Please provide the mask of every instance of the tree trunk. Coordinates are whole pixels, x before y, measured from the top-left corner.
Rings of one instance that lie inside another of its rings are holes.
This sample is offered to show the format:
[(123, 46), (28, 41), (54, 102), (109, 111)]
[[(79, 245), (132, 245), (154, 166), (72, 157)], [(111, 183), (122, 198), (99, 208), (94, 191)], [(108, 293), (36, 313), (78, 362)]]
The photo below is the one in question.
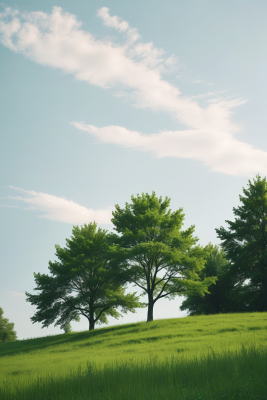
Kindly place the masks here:
[(152, 321), (153, 321), (153, 306), (154, 308), (153, 299), (153, 292), (152, 294), (148, 294), (148, 307), (147, 318), (147, 322)]
[(95, 323), (94, 316), (95, 315), (89, 317), (89, 331), (94, 329), (95, 327)]

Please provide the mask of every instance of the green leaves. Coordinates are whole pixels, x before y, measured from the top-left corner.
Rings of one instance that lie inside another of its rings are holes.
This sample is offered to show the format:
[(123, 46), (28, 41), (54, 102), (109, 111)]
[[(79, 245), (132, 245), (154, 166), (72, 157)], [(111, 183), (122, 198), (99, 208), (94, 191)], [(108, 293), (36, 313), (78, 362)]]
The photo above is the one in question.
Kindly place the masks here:
[(184, 295), (188, 293), (195, 293), (203, 297), (208, 291), (209, 286), (217, 280), (214, 276), (204, 277), (201, 281), (199, 275), (204, 266), (209, 250), (197, 245), (198, 238), (194, 236), (194, 225), (182, 231), (184, 216), (182, 208), (174, 212), (169, 208), (171, 199), (159, 197), (153, 192), (131, 197), (131, 203), (125, 203), (125, 209), (116, 204), (112, 220), (117, 234), (108, 232), (97, 227), (95, 223), (73, 228), (71, 238), (66, 240), (66, 247), (62, 248), (56, 244), (56, 255), (59, 261), (49, 262), (50, 275), (35, 274), (36, 290), (40, 293), (36, 295), (26, 293), (28, 301), (37, 306), (37, 311), (32, 318), (32, 322), (42, 322), (43, 327), (54, 323), (63, 327), (81, 315), (88, 318), (90, 329), (94, 328), (95, 323), (106, 323), (108, 315), (117, 318), (121, 315), (118, 310), (123, 313), (130, 311), (134, 312), (137, 307), (145, 307), (144, 303), (140, 303), (136, 293), (125, 294), (125, 285), (132, 282), (148, 296), (148, 320), (153, 320), (153, 309), (155, 302), (164, 297), (173, 298), (178, 295)]
[(4, 312), (2, 308), (0, 306), (0, 343), (3, 343), (15, 341), (17, 339), (17, 335), (15, 331), (14, 330), (14, 323), (9, 322), (9, 320), (8, 319), (3, 317)]
[(114, 212), (112, 221), (119, 235), (113, 235), (113, 242), (118, 244), (124, 257), (124, 265), (132, 276), (132, 281), (148, 295), (148, 320), (153, 319), (153, 306), (156, 301), (164, 297), (172, 298), (177, 295), (183, 294), (189, 290), (204, 294), (213, 280), (212, 276), (200, 283), (198, 274), (204, 266), (206, 251), (201, 247), (196, 245), (198, 239), (193, 237), (194, 225), (184, 231), (181, 231), (184, 215), (181, 208), (173, 213), (169, 208), (170, 198), (158, 198), (153, 191), (152, 195), (144, 194), (131, 197), (131, 204), (126, 203), (124, 210), (117, 205)]
[[(180, 308), (182, 310), (188, 310), (190, 315), (214, 314), (227, 312), (231, 311), (235, 311), (232, 307), (232, 293), (235, 287), (235, 281), (232, 281), (228, 273), (230, 265), (225, 257), (225, 252), (218, 247), (220, 246), (213, 246), (210, 244), (205, 248), (209, 253), (203, 270), (198, 274), (204, 286), (207, 281), (207, 291), (201, 293), (196, 290), (188, 293)], [(212, 280), (209, 278), (216, 276), (216, 281)]]
[(134, 312), (135, 307), (143, 307), (135, 293), (130, 295), (126, 294), (124, 286), (129, 277), (120, 264), (120, 253), (115, 251), (116, 247), (109, 240), (107, 232), (99, 228), (94, 223), (79, 227), (74, 225), (71, 239), (66, 239), (67, 245), (64, 249), (56, 245), (56, 254), (59, 260), (54, 262), (49, 261), (49, 268), (51, 275), (35, 274), (36, 290), (40, 293), (36, 295), (26, 293), (27, 299), (32, 304), (37, 306), (37, 311), (31, 319), (35, 322), (42, 322), (44, 328), (53, 323), (63, 328), (73, 320), (77, 320), (80, 314), (88, 319), (90, 329), (94, 329), (95, 323), (107, 323), (107, 315), (117, 318), (121, 315), (117, 312), (118, 307), (124, 312), (129, 311)]
[(226, 253), (227, 257), (232, 263), (231, 269), (232, 273), (236, 278), (241, 287), (245, 281), (249, 279), (251, 281), (245, 287), (247, 294), (247, 299), (246, 303), (249, 303), (252, 310), (259, 311), (267, 311), (267, 233), (266, 229), (267, 225), (267, 185), (266, 178), (261, 178), (258, 174), (253, 182), (249, 180), (247, 189), (243, 188), (244, 196), (239, 196), (241, 204), (239, 207), (233, 209), (235, 217), (234, 221), (226, 221), (229, 228), (228, 230), (222, 227), (216, 230), (218, 237), (223, 241), (222, 246)]

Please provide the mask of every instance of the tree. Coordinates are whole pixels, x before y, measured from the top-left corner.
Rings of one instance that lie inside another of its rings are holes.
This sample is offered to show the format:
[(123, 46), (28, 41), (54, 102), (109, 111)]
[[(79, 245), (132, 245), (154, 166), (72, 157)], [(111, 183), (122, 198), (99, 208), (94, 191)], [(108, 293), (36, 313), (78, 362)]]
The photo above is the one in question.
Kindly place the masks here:
[(249, 180), (247, 189), (243, 188), (243, 195), (238, 196), (242, 204), (233, 210), (235, 217), (234, 221), (225, 220), (229, 227), (227, 231), (223, 226), (216, 230), (218, 237), (223, 241), (222, 246), (225, 251), (227, 257), (231, 263), (231, 272), (236, 277), (242, 298), (241, 305), (250, 311), (267, 311), (267, 185), (266, 178), (261, 178), (258, 174), (253, 181)]
[(72, 332), (72, 330), (71, 323), (67, 323), (67, 324), (63, 326), (64, 333), (68, 333)]
[(223, 313), (237, 311), (238, 309), (236, 299), (233, 295), (236, 283), (230, 271), (230, 265), (226, 258), (223, 250), (221, 250), (219, 246), (209, 244), (206, 248), (210, 252), (203, 269), (199, 274), (200, 278), (203, 280), (207, 277), (215, 276), (218, 278), (217, 282), (209, 287), (210, 294), (206, 293), (202, 296), (192, 293), (188, 293), (180, 308), (182, 310), (188, 310), (190, 315), (203, 315)]
[(0, 306), (0, 343), (12, 342), (17, 340), (17, 335), (15, 331), (14, 330), (14, 323), (9, 322), (9, 320), (8, 319), (3, 317), (4, 312), (2, 308)]
[(119, 264), (112, 262), (112, 256), (115, 251), (108, 242), (107, 230), (97, 229), (97, 224), (91, 223), (80, 227), (76, 226), (73, 227), (71, 239), (66, 239), (67, 244), (65, 248), (56, 245), (56, 255), (60, 261), (49, 262), (49, 269), (52, 276), (38, 273), (34, 275), (37, 286), (35, 290), (40, 291), (36, 296), (26, 292), (27, 300), (33, 305), (37, 305), (37, 313), (30, 319), (34, 322), (42, 322), (44, 328), (51, 324), (60, 325), (62, 329), (69, 323), (82, 315), (89, 320), (89, 330), (94, 329), (96, 323), (107, 323), (107, 316), (119, 318), (118, 307), (124, 314), (128, 311), (135, 312), (135, 308), (143, 306), (139, 303), (136, 293), (130, 294), (125, 294), (125, 278)]
[(184, 216), (181, 208), (177, 211), (173, 212), (169, 209), (170, 201), (167, 197), (163, 200), (152, 191), (152, 195), (144, 194), (131, 197), (132, 204), (126, 203), (124, 210), (116, 204), (112, 221), (118, 234), (113, 235), (114, 243), (118, 244), (124, 255), (125, 265), (132, 277), (132, 282), (143, 290), (143, 295), (147, 294), (148, 302), (147, 322), (153, 320), (153, 309), (155, 302), (164, 297), (171, 299), (178, 295), (183, 295), (189, 291), (193, 291), (200, 294), (208, 293), (208, 286), (215, 281), (214, 277), (209, 277), (200, 282), (198, 274), (204, 266), (206, 251), (201, 247), (196, 245), (198, 239), (193, 237), (194, 225), (181, 232)]

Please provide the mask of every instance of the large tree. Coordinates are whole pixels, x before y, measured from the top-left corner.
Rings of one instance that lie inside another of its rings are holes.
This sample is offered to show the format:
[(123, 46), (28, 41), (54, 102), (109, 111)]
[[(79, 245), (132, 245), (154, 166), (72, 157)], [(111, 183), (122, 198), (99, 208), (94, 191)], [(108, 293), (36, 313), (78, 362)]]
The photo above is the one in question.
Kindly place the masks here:
[[(247, 189), (243, 188), (243, 195), (238, 196), (242, 205), (232, 209), (235, 216), (234, 221), (225, 220), (228, 225), (228, 229), (221, 227), (216, 230), (218, 236), (222, 241), (222, 246), (225, 251), (227, 257), (231, 263), (231, 269), (232, 273), (236, 278), (241, 291), (243, 305), (249, 310), (262, 311), (267, 311), (267, 185), (266, 178), (261, 178), (258, 174), (253, 181), (249, 180)], [(248, 280), (245, 286), (242, 285)]]
[(188, 310), (190, 315), (203, 315), (223, 313), (234, 311), (239, 311), (236, 299), (237, 296), (232, 296), (235, 292), (235, 287), (236, 281), (230, 270), (230, 264), (226, 259), (224, 251), (217, 245), (214, 246), (210, 244), (205, 248), (210, 251), (209, 255), (205, 263), (205, 266), (199, 275), (202, 280), (206, 277), (212, 276), (216, 276), (218, 279), (215, 284), (209, 287), (209, 294), (205, 292), (204, 297), (194, 293), (188, 293), (180, 308), (182, 310)]
[(9, 320), (8, 319), (3, 317), (4, 312), (2, 308), (0, 306), (0, 343), (4, 343), (13, 341), (17, 340), (17, 335), (14, 329), (14, 323), (9, 322)]
[(30, 319), (34, 322), (42, 322), (44, 328), (55, 322), (63, 329), (73, 320), (77, 320), (81, 314), (89, 320), (89, 330), (94, 329), (96, 323), (107, 323), (108, 316), (117, 318), (121, 315), (118, 310), (124, 313), (128, 311), (135, 312), (135, 308), (142, 306), (135, 293), (131, 294), (125, 294), (125, 277), (119, 263), (114, 263), (112, 256), (115, 251), (109, 243), (107, 231), (98, 228), (94, 222), (80, 227), (74, 225), (71, 239), (66, 239), (67, 244), (65, 248), (56, 245), (56, 255), (60, 261), (49, 262), (49, 268), (51, 275), (41, 274), (34, 274), (37, 286), (34, 290), (40, 291), (37, 295), (26, 293), (27, 299), (31, 304), (37, 306), (37, 313)]
[(182, 231), (184, 216), (181, 208), (173, 213), (169, 208), (170, 200), (167, 196), (164, 200), (152, 191), (152, 195), (144, 194), (131, 197), (132, 203), (126, 203), (125, 208), (121, 208), (116, 204), (112, 221), (118, 234), (114, 234), (113, 239), (120, 247), (125, 259), (125, 265), (132, 277), (131, 281), (142, 290), (142, 294), (147, 295), (148, 301), (147, 321), (153, 320), (153, 312), (154, 304), (160, 299), (166, 297), (171, 299), (178, 295), (183, 295), (190, 291), (201, 294), (208, 293), (208, 286), (216, 280), (212, 277), (208, 277), (200, 282), (199, 273), (204, 266), (207, 253), (202, 247), (196, 245), (198, 239), (193, 236), (194, 226)]

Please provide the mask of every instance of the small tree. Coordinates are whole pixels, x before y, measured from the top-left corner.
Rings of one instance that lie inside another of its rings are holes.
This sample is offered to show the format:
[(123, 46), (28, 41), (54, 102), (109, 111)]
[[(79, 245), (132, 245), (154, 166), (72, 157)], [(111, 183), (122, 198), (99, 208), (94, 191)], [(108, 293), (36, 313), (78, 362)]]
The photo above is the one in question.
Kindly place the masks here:
[[(233, 209), (235, 217), (234, 221), (225, 220), (229, 227), (228, 231), (223, 227), (216, 229), (217, 235), (222, 241), (221, 247), (225, 250), (227, 258), (231, 263), (231, 272), (237, 281), (242, 299), (241, 306), (250, 311), (267, 311), (267, 185), (266, 178), (261, 178), (258, 174), (255, 179), (249, 181), (247, 189), (243, 188), (244, 196), (239, 196), (242, 205)], [(249, 282), (243, 286), (246, 280)]]
[(193, 237), (194, 226), (182, 231), (184, 216), (181, 208), (173, 213), (169, 208), (170, 198), (158, 198), (153, 191), (152, 195), (144, 194), (131, 197), (132, 204), (126, 203), (124, 210), (116, 205), (112, 221), (119, 235), (114, 234), (113, 239), (120, 247), (124, 254), (125, 266), (131, 276), (131, 282), (142, 289), (144, 296), (146, 293), (148, 300), (147, 322), (153, 320), (153, 312), (154, 304), (160, 299), (166, 297), (171, 299), (178, 295), (183, 295), (191, 291), (202, 295), (208, 293), (208, 287), (215, 282), (215, 277), (208, 277), (200, 282), (199, 272), (203, 269), (207, 252), (201, 247), (196, 245), (198, 239)]
[(192, 293), (188, 293), (180, 308), (182, 310), (188, 310), (190, 315), (202, 315), (224, 313), (237, 310), (237, 305), (235, 301), (233, 305), (233, 292), (235, 289), (235, 281), (230, 272), (230, 265), (226, 258), (224, 251), (219, 248), (219, 246), (214, 246), (210, 244), (205, 248), (210, 251), (210, 253), (206, 261), (205, 266), (199, 275), (202, 281), (206, 277), (217, 276), (217, 282), (209, 287), (210, 294), (206, 293), (202, 296)]
[(34, 322), (43, 322), (43, 327), (47, 327), (54, 322), (63, 329), (73, 320), (77, 320), (80, 314), (87, 318), (89, 322), (89, 330), (94, 329), (96, 323), (107, 323), (107, 316), (119, 318), (118, 307), (124, 313), (130, 311), (135, 313), (135, 308), (143, 306), (139, 303), (136, 293), (130, 294), (125, 294), (125, 278), (119, 264), (112, 261), (112, 257), (115, 250), (109, 245), (107, 232), (97, 227), (95, 222), (81, 227), (73, 226), (71, 239), (66, 240), (67, 244), (66, 249), (56, 245), (56, 254), (59, 260), (54, 262), (49, 261), (49, 269), (52, 275), (34, 274), (39, 294), (33, 295), (26, 292), (27, 300), (32, 304), (37, 306), (37, 313), (30, 319)]
[(9, 322), (9, 320), (8, 319), (3, 317), (4, 312), (2, 308), (0, 306), (0, 343), (12, 342), (17, 340), (17, 334), (14, 329), (14, 323)]
[(67, 323), (67, 324), (63, 326), (64, 333), (68, 333), (72, 332), (72, 330), (71, 323)]

